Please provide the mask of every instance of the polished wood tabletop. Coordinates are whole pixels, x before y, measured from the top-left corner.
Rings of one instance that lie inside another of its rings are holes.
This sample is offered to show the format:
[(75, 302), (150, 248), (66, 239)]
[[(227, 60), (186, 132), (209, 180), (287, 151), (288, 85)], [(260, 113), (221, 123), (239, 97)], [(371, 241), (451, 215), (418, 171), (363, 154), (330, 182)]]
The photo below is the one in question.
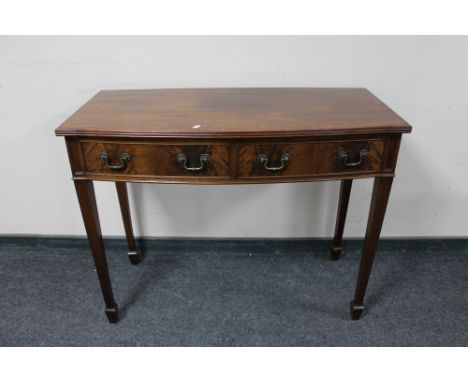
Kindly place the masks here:
[(207, 89), (120, 90), (102, 91), (97, 94), (57, 129), (57, 135), (71, 136), (75, 135), (90, 136), (124, 137), (128, 136), (141, 137), (237, 137), (310, 136), (328, 134), (390, 133), (409, 132), (412, 127), (366, 89), (353, 88), (213, 88)]
[(111, 323), (118, 322), (118, 307), (113, 295), (98, 216), (93, 181), (115, 181), (121, 210), (131, 264), (137, 265), (141, 259), (133, 233), (126, 182), (202, 184), (227, 184), (297, 182), (324, 180), (341, 180), (341, 186), (338, 204), (336, 226), (331, 245), (331, 258), (338, 261), (342, 250), (342, 239), (353, 179), (374, 177), (374, 185), (355, 294), (351, 304), (351, 318), (359, 319), (364, 309), (363, 302), (394, 176), (402, 134), (411, 132), (411, 126), (369, 91), (361, 88), (213, 88), (209, 89), (161, 89), (100, 91), (57, 129), (55, 134), (65, 137), (75, 187), (106, 307), (105, 313)]

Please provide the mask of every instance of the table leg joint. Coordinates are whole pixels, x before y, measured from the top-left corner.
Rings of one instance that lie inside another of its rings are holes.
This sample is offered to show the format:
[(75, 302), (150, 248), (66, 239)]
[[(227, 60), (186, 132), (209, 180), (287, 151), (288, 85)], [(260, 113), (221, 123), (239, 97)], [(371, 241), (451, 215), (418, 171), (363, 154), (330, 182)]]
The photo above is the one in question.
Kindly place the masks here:
[(118, 323), (118, 306), (116, 303), (115, 305), (111, 307), (107, 307), (105, 310), (105, 313), (110, 323)]
[(361, 316), (365, 306), (356, 304), (355, 303), (353, 300), (351, 303), (350, 309), (351, 315), (352, 320), (356, 320), (360, 319)]
[(330, 248), (331, 258), (334, 261), (340, 260), (339, 259), (342, 252), (342, 247), (340, 246), (335, 246), (332, 244)]
[(136, 251), (129, 251), (128, 254), (129, 259), (132, 265), (136, 265), (140, 263), (141, 259), (139, 253)]

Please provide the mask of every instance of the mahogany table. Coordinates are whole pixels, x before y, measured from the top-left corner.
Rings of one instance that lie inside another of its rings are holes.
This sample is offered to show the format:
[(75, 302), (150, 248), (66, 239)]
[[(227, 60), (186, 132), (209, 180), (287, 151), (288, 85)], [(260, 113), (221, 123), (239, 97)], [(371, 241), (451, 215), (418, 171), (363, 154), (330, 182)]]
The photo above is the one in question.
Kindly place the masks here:
[(56, 131), (57, 136), (65, 136), (72, 173), (86, 230), (106, 307), (105, 313), (111, 323), (118, 322), (118, 307), (113, 295), (100, 227), (93, 185), (93, 181), (114, 181), (116, 186), (125, 229), (131, 264), (137, 264), (140, 259), (135, 245), (126, 186), (126, 182), (202, 184), (232, 184), (294, 182), (325, 180), (342, 180), (335, 231), (331, 246), (331, 258), (337, 261), (342, 250), (342, 238), (352, 182), (356, 178), (375, 178), (367, 227), (354, 298), (351, 303), (351, 318), (359, 319), (364, 309), (363, 302), (385, 213), (396, 165), (402, 133), (409, 133), (412, 127), (366, 89), (356, 88), (220, 88), (216, 89), (186, 89), (101, 91), (61, 125)]

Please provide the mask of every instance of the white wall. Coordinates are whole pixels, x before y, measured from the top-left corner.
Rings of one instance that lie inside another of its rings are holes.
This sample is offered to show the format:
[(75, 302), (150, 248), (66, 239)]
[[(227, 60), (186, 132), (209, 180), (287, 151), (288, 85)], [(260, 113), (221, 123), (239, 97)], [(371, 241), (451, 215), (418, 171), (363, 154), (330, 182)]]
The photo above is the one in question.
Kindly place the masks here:
[[(54, 130), (61, 122), (100, 89), (187, 87), (267, 87), (276, 86), (367, 87), (413, 125), (413, 133), (404, 136), (395, 180), (382, 236), (451, 236), (468, 235), (468, 37), (156, 37), (0, 37), (0, 233), (84, 235), (84, 231), (72, 182), (63, 138), (54, 137)], [(339, 186), (338, 182), (280, 185), (214, 186), (130, 185), (130, 194), (136, 234), (149, 236), (276, 237), (309, 237), (330, 236), (333, 229)], [(363, 236), (368, 212), (371, 188), (371, 180), (354, 181), (345, 236)], [(101, 182), (96, 185), (103, 234), (122, 235), (123, 231), (114, 184)]]

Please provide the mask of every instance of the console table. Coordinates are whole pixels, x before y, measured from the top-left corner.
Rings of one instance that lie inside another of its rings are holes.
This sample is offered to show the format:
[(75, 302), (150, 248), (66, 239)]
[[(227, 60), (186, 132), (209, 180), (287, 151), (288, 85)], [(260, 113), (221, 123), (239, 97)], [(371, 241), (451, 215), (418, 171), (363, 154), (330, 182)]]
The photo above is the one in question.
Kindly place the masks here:
[(402, 133), (409, 133), (412, 127), (366, 89), (356, 88), (214, 88), (208, 89), (122, 90), (100, 91), (56, 130), (56, 135), (65, 137), (73, 177), (84, 222), (106, 307), (105, 312), (110, 322), (118, 322), (118, 306), (114, 299), (100, 227), (93, 185), (93, 181), (110, 181), (115, 182), (122, 214), (131, 264), (138, 264), (140, 260), (133, 233), (126, 186), (126, 182), (202, 184), (230, 184), (296, 182), (327, 180), (342, 180), (335, 231), (331, 246), (331, 258), (337, 261), (342, 250), (342, 239), (352, 182), (356, 178), (375, 178), (369, 215), (354, 298), (351, 303), (351, 318), (359, 319), (364, 309), (363, 303), (394, 175)]

